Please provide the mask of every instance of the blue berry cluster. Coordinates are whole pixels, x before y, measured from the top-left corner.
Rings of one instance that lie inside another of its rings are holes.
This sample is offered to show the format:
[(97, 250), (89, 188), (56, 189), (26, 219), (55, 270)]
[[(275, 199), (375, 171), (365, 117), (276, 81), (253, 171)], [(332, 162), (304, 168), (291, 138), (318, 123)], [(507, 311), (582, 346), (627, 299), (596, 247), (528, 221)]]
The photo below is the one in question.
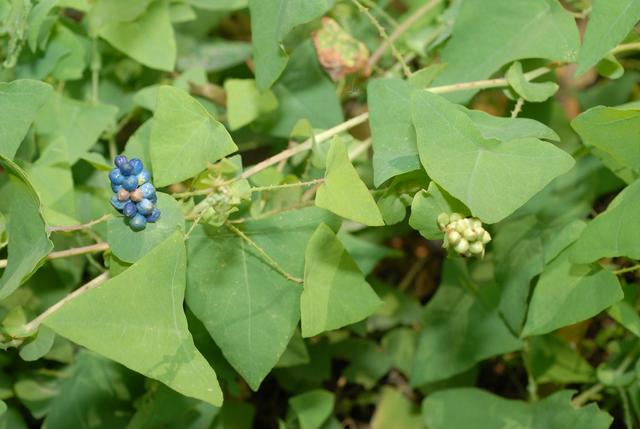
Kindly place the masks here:
[(148, 171), (144, 169), (143, 163), (140, 159), (134, 158), (128, 161), (127, 157), (120, 155), (114, 159), (115, 168), (110, 171), (109, 176), (114, 194), (111, 199), (111, 204), (120, 212), (125, 216), (131, 229), (135, 231), (143, 230), (148, 222), (155, 222), (161, 214), (160, 210), (156, 207), (157, 199), (155, 188), (150, 182), (150, 175)]

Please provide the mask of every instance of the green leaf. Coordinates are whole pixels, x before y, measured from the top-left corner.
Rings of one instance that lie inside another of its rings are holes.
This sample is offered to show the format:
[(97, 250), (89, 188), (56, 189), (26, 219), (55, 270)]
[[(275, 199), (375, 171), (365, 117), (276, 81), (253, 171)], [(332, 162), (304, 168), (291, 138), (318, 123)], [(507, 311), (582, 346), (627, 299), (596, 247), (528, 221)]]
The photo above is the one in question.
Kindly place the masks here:
[[(278, 99), (279, 107), (267, 120), (269, 134), (285, 138), (289, 137), (300, 120), (308, 120), (315, 129), (327, 129), (342, 123), (344, 119), (341, 106), (333, 84), (319, 66), (314, 48), (311, 42), (307, 41), (296, 48), (291, 55), (291, 63), (278, 82), (273, 87), (273, 92)], [(317, 0), (303, 0), (308, 2), (319, 1)]]
[(195, 347), (191, 335), (188, 330), (183, 308), (186, 268), (186, 257), (182, 233), (176, 232), (125, 271), (107, 282), (76, 297), (45, 319), (44, 324), (68, 339), (147, 376), (158, 380), (182, 394), (219, 406), (222, 402), (222, 394), (214, 372)]
[(342, 231), (337, 234), (338, 238), (348, 252), (353, 258), (360, 270), (365, 276), (370, 274), (376, 266), (380, 260), (390, 257), (398, 258), (403, 254), (395, 249), (383, 246), (351, 234)]
[(41, 0), (33, 7), (29, 13), (28, 22), (28, 44), (31, 51), (34, 52), (37, 50), (39, 39), (42, 27), (46, 20), (49, 13), (57, 4), (59, 0)]
[(263, 90), (271, 87), (286, 67), (288, 56), (283, 46), (284, 37), (296, 27), (319, 17), (323, 14), (332, 6), (332, 2), (328, 0), (250, 0), (249, 4), (251, 16), (251, 25), (253, 44), (253, 56), (256, 68), (256, 80), (259, 88)]
[(72, 166), (93, 147), (102, 133), (107, 129), (114, 126), (118, 110), (116, 106), (89, 103), (68, 98), (56, 93), (38, 114), (35, 124), (37, 134), (50, 142), (63, 137), (69, 152), (68, 161)]
[(42, 151), (42, 155), (33, 165), (28, 168), (27, 172), (36, 191), (41, 197), (41, 202), (45, 210), (45, 218), (49, 225), (58, 225), (52, 217), (49, 213), (53, 212), (75, 219), (76, 215), (76, 205), (74, 193), (74, 185), (71, 168), (68, 159), (68, 148), (64, 139), (58, 138), (52, 142)]
[(529, 348), (524, 356), (525, 362), (529, 372), (533, 376), (537, 383), (557, 383), (561, 384), (572, 383), (584, 383), (594, 381), (595, 372), (590, 363), (580, 355), (578, 351), (562, 339), (553, 335), (544, 336), (532, 337), (529, 343)]
[(640, 243), (638, 239), (640, 232), (640, 227), (637, 222), (640, 216), (640, 179), (623, 189), (609, 205), (606, 210), (589, 223), (573, 249), (571, 260), (577, 263), (589, 263), (604, 257), (612, 257), (625, 256), (631, 259), (640, 259)]
[(191, 5), (198, 8), (210, 10), (218, 10), (227, 11), (241, 9), (247, 7), (249, 3), (249, 0), (188, 0)]
[(275, 368), (284, 368), (307, 364), (310, 360), (309, 354), (303, 338), (298, 330), (296, 330), (283, 354), (281, 356)]
[(325, 224), (320, 224), (309, 241), (305, 256), (304, 288), (300, 300), (302, 332), (303, 337), (310, 337), (360, 321), (372, 314), (382, 303), (365, 279), (355, 262), (345, 250), (333, 231)]
[(17, 68), (17, 72), (18, 76), (28, 78), (43, 79), (49, 76), (59, 80), (74, 80), (81, 79), (84, 71), (87, 65), (86, 40), (63, 25), (56, 25), (53, 30), (44, 55), (39, 57), (34, 57), (31, 61), (20, 64)]
[[(263, 379), (276, 364), (287, 346), (299, 321), (301, 287), (285, 278), (271, 266), (244, 240), (226, 227), (216, 228), (207, 228), (199, 226), (193, 230), (188, 241), (189, 255), (187, 302), (191, 310), (202, 322), (229, 362), (247, 381), (253, 390), (257, 390)], [(320, 222), (332, 222), (332, 216), (322, 210), (309, 208), (301, 210), (287, 212), (259, 221), (248, 221), (238, 225), (243, 233), (256, 243), (287, 272), (301, 278), (304, 268), (304, 251), (310, 236)]]
[(289, 401), (290, 407), (297, 416), (300, 423), (300, 429), (319, 429), (328, 418), (332, 415), (335, 399), (333, 394), (324, 390), (317, 389), (292, 397)]
[(585, 34), (583, 43), (578, 56), (578, 67), (576, 71), (576, 77), (584, 74), (587, 70), (595, 65), (626, 37), (640, 19), (640, 0), (594, 0)]
[(203, 106), (183, 90), (169, 86), (162, 86), (158, 91), (157, 109), (154, 116), (150, 139), (150, 153), (154, 176), (154, 184), (161, 187), (190, 178), (204, 170), (207, 166), (207, 162), (212, 163), (236, 151), (237, 147), (223, 125), (214, 119)]
[(126, 0), (95, 0), (87, 16), (90, 32), (92, 35), (98, 33), (107, 26), (121, 22), (132, 22), (139, 18), (145, 11), (153, 0), (141, 0), (134, 2), (130, 2)]
[(498, 313), (497, 306), (499, 298), (499, 289), (494, 285), (485, 285), (480, 288), (472, 282), (461, 259), (447, 260), (444, 267), (443, 280), (435, 295), (426, 306), (422, 322), (424, 328), (421, 333), (411, 376), (411, 384), (415, 386), (446, 379), (469, 369), (478, 362), (490, 357), (520, 349), (523, 345), (507, 328)]
[[(463, 2), (455, 21), (451, 39), (442, 51), (441, 62), (449, 65), (435, 82), (435, 86), (486, 79), (505, 65), (513, 61), (528, 58), (541, 58), (566, 62), (573, 62), (577, 55), (580, 43), (579, 33), (574, 19), (557, 0), (528, 0), (525, 6), (511, 0), (493, 0), (489, 2)], [(449, 94), (447, 98), (460, 102), (468, 100), (477, 90), (470, 90)], [(487, 25), (488, 21), (494, 25)]]
[(532, 280), (544, 271), (545, 265), (556, 257), (563, 250), (577, 240), (586, 225), (583, 221), (576, 220), (569, 222), (548, 217), (537, 213), (524, 215), (518, 218), (510, 220), (502, 224), (493, 241), (496, 279), (501, 289), (501, 295), (499, 309), (505, 321), (513, 332), (520, 333), (525, 320), (531, 285)]
[(181, 208), (177, 201), (169, 195), (164, 193), (157, 193), (158, 198), (157, 207), (161, 212), (161, 216), (156, 222), (147, 224), (145, 229), (141, 232), (137, 232), (132, 230), (123, 216), (116, 216), (108, 222), (108, 235), (107, 240), (110, 246), (112, 253), (118, 257), (122, 261), (131, 263), (137, 261), (156, 247), (163, 242), (177, 230), (184, 231), (184, 219)]
[(227, 120), (232, 131), (241, 128), (259, 118), (263, 113), (271, 111), (278, 107), (278, 102), (273, 93), (269, 91), (262, 92), (258, 90), (254, 79), (227, 79), (224, 84), (227, 101)]
[(8, 263), (0, 279), (0, 299), (4, 299), (11, 294), (43, 264), (46, 257), (53, 248), (53, 244), (49, 239), (49, 235), (45, 221), (41, 212), (41, 204), (40, 199), (29, 179), (24, 171), (10, 160), (0, 154), (0, 163), (9, 175), (9, 180), (0, 189), (0, 209), (9, 219), (7, 231), (9, 237), (8, 252)]
[(11, 160), (15, 155), (37, 114), (40, 109), (48, 100), (52, 92), (52, 87), (42, 82), (29, 80), (17, 80), (10, 83), (0, 83), (0, 117), (2, 121), (0, 128), (0, 155)]
[(574, 392), (565, 390), (557, 392), (537, 402), (531, 403), (503, 398), (475, 388), (459, 388), (440, 391), (430, 395), (423, 401), (422, 410), (425, 424), (431, 429), (456, 429), (460, 428), (489, 429), (503, 428), (516, 429), (564, 429), (569, 428), (592, 429), (608, 429), (613, 420), (607, 413), (599, 410), (595, 403), (581, 408), (574, 408), (571, 403), (571, 398)]
[(380, 399), (377, 405), (371, 421), (371, 429), (423, 429), (422, 419), (417, 406), (410, 401), (399, 391), (390, 387), (383, 387)]
[(522, 336), (541, 335), (569, 325), (574, 324), (592, 317), (624, 298), (616, 275), (597, 266), (589, 265), (573, 265), (568, 258), (574, 251), (576, 243), (565, 250), (553, 261), (545, 267), (533, 291), (525, 324), (523, 329)]
[(640, 337), (640, 316), (635, 308), (635, 302), (637, 297), (635, 289), (624, 287), (625, 298), (608, 309), (608, 315), (611, 317), (635, 335)]
[(623, 65), (619, 62), (613, 54), (608, 54), (599, 61), (596, 67), (598, 74), (609, 79), (615, 80), (621, 78), (624, 74), (625, 70)]
[(416, 128), (420, 158), (429, 176), (446, 191), (469, 207), (473, 215), (488, 223), (498, 222), (514, 212), (555, 178), (568, 171), (574, 164), (572, 157), (549, 143), (533, 138), (527, 138), (504, 141), (484, 138), (471, 119), (443, 98), (425, 91), (418, 91), (413, 96), (413, 120)]
[(367, 92), (368, 97), (372, 137), (373, 155), (374, 185), (378, 187), (390, 178), (401, 174), (420, 169), (420, 162), (417, 153), (415, 130), (411, 118), (411, 98), (412, 86), (399, 79), (377, 79), (370, 82)]
[(505, 141), (528, 138), (534, 138), (555, 141), (560, 141), (560, 138), (553, 129), (535, 120), (526, 118), (509, 118), (494, 116), (483, 111), (479, 110), (472, 110), (460, 105), (455, 105), (459, 110), (464, 112), (471, 119), (478, 130), (485, 139), (495, 139)]
[(345, 218), (353, 220), (369, 226), (380, 226), (384, 224), (380, 211), (368, 189), (349, 160), (348, 153), (344, 145), (339, 140), (333, 139), (327, 157), (327, 165), (324, 184), (318, 189), (315, 201), (317, 206), (327, 209)]
[(129, 371), (116, 363), (100, 356), (86, 351), (81, 351), (77, 356), (74, 363), (70, 368), (70, 372), (61, 384), (60, 390), (51, 403), (44, 423), (48, 429), (81, 428), (92, 427), (95, 421), (99, 421), (102, 428), (122, 428), (126, 426), (128, 421), (128, 409), (132, 399), (132, 389)]
[[(229, 68), (243, 63), (251, 57), (252, 49), (249, 43), (234, 41), (228, 41), (223, 39), (219, 39), (212, 42), (208, 42), (200, 43), (195, 47), (187, 52), (180, 52), (178, 60), (178, 68), (182, 70), (189, 69), (195, 67), (202, 67), (208, 72), (225, 70)], [(221, 0), (226, 2), (228, 0)]]
[[(378, 187), (390, 178), (402, 174), (420, 169), (420, 162), (416, 140), (416, 135), (411, 113), (411, 93), (415, 90), (411, 84), (399, 79), (378, 79), (371, 82), (368, 88), (368, 95), (373, 151), (374, 186)], [(559, 140), (557, 134), (550, 128), (535, 120), (523, 118), (509, 118), (497, 117), (478, 110), (471, 110), (459, 105), (454, 106), (466, 114), (472, 121), (485, 139), (496, 139), (504, 141), (530, 137), (552, 140)]]
[(514, 62), (507, 72), (505, 76), (512, 89), (521, 97), (526, 101), (535, 102), (542, 102), (553, 96), (558, 91), (559, 87), (555, 82), (547, 82), (539, 83), (529, 82), (523, 72), (522, 66), (520, 62)]
[(131, 419), (125, 429), (154, 429), (161, 428), (200, 429), (211, 428), (214, 419), (220, 410), (207, 403), (183, 396), (159, 383), (154, 383), (140, 402), (139, 410)]
[(349, 361), (349, 365), (344, 369), (343, 374), (347, 382), (362, 385), (365, 389), (370, 390), (374, 388), (382, 377), (390, 371), (393, 363), (391, 357), (374, 341), (357, 338), (348, 338), (332, 346), (332, 353), (334, 357)]
[(143, 123), (128, 140), (123, 154), (129, 158), (138, 158), (143, 161), (145, 167), (151, 174), (153, 177), (153, 167), (151, 162), (150, 147), (151, 132), (153, 125), (153, 117)]
[(38, 332), (34, 338), (24, 344), (21, 348), (19, 353), (21, 358), (26, 361), (34, 361), (39, 359), (48, 353), (52, 348), (55, 338), (55, 333), (45, 326), (39, 328)]
[(615, 174), (628, 183), (640, 178), (640, 145), (636, 144), (637, 136), (636, 130), (640, 127), (640, 110), (597, 106), (581, 114), (572, 121), (571, 125), (581, 138), (583, 142), (591, 151), (597, 157)]
[(415, 356), (418, 334), (414, 329), (400, 327), (389, 331), (381, 340), (381, 345), (384, 351), (392, 360), (393, 367), (401, 371), (406, 375), (410, 374)]
[(151, 68), (167, 71), (173, 71), (175, 64), (177, 51), (174, 33), (171, 22), (167, 0), (158, 0), (151, 3), (146, 11), (133, 21), (126, 20), (122, 21), (108, 22), (99, 30), (99, 35), (117, 49), (139, 62)]
[(437, 217), (442, 213), (457, 213), (469, 215), (469, 210), (459, 201), (454, 198), (441, 188), (434, 182), (430, 182), (427, 190), (422, 190), (415, 194), (411, 208), (411, 214), (409, 220), (409, 225), (427, 239), (433, 240), (442, 239), (443, 233), (438, 226)]

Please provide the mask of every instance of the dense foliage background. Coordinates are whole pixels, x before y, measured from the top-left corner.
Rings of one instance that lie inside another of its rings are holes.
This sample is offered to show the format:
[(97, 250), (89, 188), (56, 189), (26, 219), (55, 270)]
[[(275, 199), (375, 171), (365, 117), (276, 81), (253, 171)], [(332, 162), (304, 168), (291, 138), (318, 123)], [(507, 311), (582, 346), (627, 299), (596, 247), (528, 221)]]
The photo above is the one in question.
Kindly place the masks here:
[[(640, 427), (640, 318), (637, 311), (640, 264), (640, 69), (639, 0), (0, 0), (0, 344), (0, 428), (225, 428), (518, 429)], [(108, 176), (117, 154), (143, 160), (158, 190), (159, 220), (136, 233), (109, 203), (113, 194)]]

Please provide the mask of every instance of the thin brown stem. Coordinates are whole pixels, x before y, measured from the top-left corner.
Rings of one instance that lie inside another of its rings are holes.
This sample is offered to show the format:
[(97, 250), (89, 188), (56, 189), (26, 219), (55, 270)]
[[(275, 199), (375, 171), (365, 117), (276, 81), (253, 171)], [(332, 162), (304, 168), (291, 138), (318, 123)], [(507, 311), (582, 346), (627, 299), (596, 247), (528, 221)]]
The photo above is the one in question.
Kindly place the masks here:
[(46, 318), (57, 311), (68, 302), (83, 294), (89, 290), (99, 286), (107, 280), (109, 276), (109, 272), (104, 272), (87, 283), (66, 296), (62, 299), (50, 307), (40, 315), (24, 326), (25, 335), (28, 335), (35, 331)]
[(640, 264), (636, 264), (636, 265), (630, 267), (624, 268), (617, 270), (612, 271), (614, 274), (618, 275), (627, 273), (635, 271), (640, 270)]
[(245, 242), (255, 249), (265, 262), (270, 266), (276, 271), (288, 280), (298, 284), (302, 284), (304, 283), (303, 279), (298, 278), (289, 273), (282, 268), (271, 256), (267, 254), (265, 250), (243, 232), (234, 225), (228, 222), (226, 224), (227, 228), (243, 239)]
[[(490, 79), (454, 84), (428, 88), (425, 90), (438, 94), (477, 89), (482, 89), (499, 88), (508, 86), (508, 82), (506, 78), (497, 78), (493, 79)], [(540, 67), (542, 68), (535, 69), (525, 74), (526, 81), (530, 81), (545, 74), (549, 73), (551, 69), (547, 67)]]
[(325, 179), (321, 178), (305, 182), (286, 183), (284, 184), (256, 187), (250, 189), (251, 193), (252, 192), (276, 191), (282, 189), (298, 187), (307, 187), (323, 183)]
[[(312, 148), (314, 139), (310, 138), (304, 142), (296, 146), (281, 152), (271, 157), (264, 160), (245, 171), (241, 176), (242, 179), (246, 179), (263, 170), (277, 164), (281, 161), (292, 157), (299, 153), (307, 151)], [(367, 111), (338, 125), (328, 130), (322, 132), (315, 136), (315, 143), (321, 143), (326, 141), (334, 136), (357, 126), (367, 121), (369, 116)]]
[(48, 227), (48, 232), (69, 232), (81, 230), (88, 229), (95, 225), (108, 220), (114, 216), (110, 214), (107, 214), (99, 218), (84, 224), (64, 226), (56, 226)]
[[(245, 179), (282, 161), (309, 150), (313, 147), (314, 138), (310, 138), (297, 146), (290, 148), (262, 161), (245, 171), (239, 178)], [(505, 87), (509, 85), (505, 78), (499, 78), (495, 79), (482, 80), (428, 88), (424, 90), (439, 94), (475, 89), (484, 89)], [(316, 143), (323, 143), (336, 135), (349, 130), (365, 122), (369, 119), (369, 113), (365, 112), (315, 136)], [(526, 79), (529, 81), (548, 73), (552, 70), (547, 67), (543, 67), (533, 70), (525, 74)]]
[[(62, 251), (53, 252), (48, 255), (46, 259), (51, 260), (64, 258), (92, 253), (96, 253), (110, 249), (109, 248), (109, 244), (105, 242), (101, 243), (97, 243), (92, 245), (74, 248), (67, 249)], [(8, 260), (4, 259), (5, 260), (0, 260), (0, 268), (4, 268), (7, 266)]]
[(389, 47), (410, 28), (421, 18), (442, 2), (442, 0), (431, 0), (419, 8), (410, 16), (398, 26), (388, 38), (384, 40), (371, 56), (368, 63), (370, 69), (377, 64)]
[[(406, 77), (410, 77), (412, 73), (410, 69), (404, 60), (402, 56), (393, 43), (391, 42), (386, 30), (379, 22), (371, 13), (368, 8), (364, 6), (357, 0), (351, 0), (358, 8), (360, 12), (366, 15), (377, 30), (380, 36), (387, 45), (391, 50), (393, 54), (396, 59), (401, 65), (403, 69), (404, 73)], [(368, 66), (368, 72), (370, 73), (372, 67)]]

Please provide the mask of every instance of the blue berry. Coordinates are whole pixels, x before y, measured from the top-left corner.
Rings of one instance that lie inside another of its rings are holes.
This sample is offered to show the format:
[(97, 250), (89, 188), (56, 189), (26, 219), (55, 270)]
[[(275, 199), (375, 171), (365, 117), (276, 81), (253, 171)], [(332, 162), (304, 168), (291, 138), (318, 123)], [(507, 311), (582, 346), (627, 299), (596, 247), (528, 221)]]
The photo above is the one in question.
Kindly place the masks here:
[(112, 185), (121, 185), (124, 179), (124, 177), (119, 169), (120, 168), (115, 168), (110, 171), (109, 175), (109, 179), (110, 179)]
[(114, 208), (119, 211), (122, 212), (126, 203), (127, 202), (119, 201), (116, 195), (113, 195), (111, 199), (111, 203)]
[(159, 218), (161, 213), (159, 209), (158, 208), (154, 208), (152, 212), (146, 217), (147, 222), (154, 222)]
[(123, 186), (121, 185), (116, 185), (112, 184), (111, 187), (112, 191), (117, 194), (119, 191), (123, 189)]
[(151, 183), (146, 183), (142, 185), (138, 188), (142, 191), (144, 198), (149, 199), (150, 199), (155, 196), (156, 191), (154, 187)]
[(119, 168), (121, 172), (124, 176), (129, 176), (133, 174), (133, 167), (130, 162), (124, 162)]
[(155, 208), (154, 204), (150, 200), (145, 198), (138, 203), (136, 204), (138, 213), (139, 213), (146, 216), (151, 214), (154, 208)]
[(150, 182), (150, 174), (147, 170), (143, 169), (137, 176), (139, 186)]
[(133, 169), (133, 175), (137, 175), (141, 173), (143, 169), (143, 163), (140, 159), (136, 158), (132, 158), (129, 162)]
[(123, 214), (128, 217), (132, 217), (137, 213), (137, 209), (136, 204), (130, 201), (126, 202), (123, 208)]
[(126, 190), (130, 192), (133, 192), (137, 187), (137, 181), (135, 176), (127, 176), (123, 182), (122, 187)]
[(146, 226), (147, 221), (145, 217), (146, 216), (144, 216), (140, 214), (136, 214), (136, 215), (129, 219), (129, 226), (130, 226), (132, 230), (137, 231), (143, 230)]
[(116, 156), (114, 160), (114, 163), (116, 167), (120, 168), (122, 164), (127, 163), (128, 161), (127, 157), (123, 155), (118, 155), (120, 156)]

